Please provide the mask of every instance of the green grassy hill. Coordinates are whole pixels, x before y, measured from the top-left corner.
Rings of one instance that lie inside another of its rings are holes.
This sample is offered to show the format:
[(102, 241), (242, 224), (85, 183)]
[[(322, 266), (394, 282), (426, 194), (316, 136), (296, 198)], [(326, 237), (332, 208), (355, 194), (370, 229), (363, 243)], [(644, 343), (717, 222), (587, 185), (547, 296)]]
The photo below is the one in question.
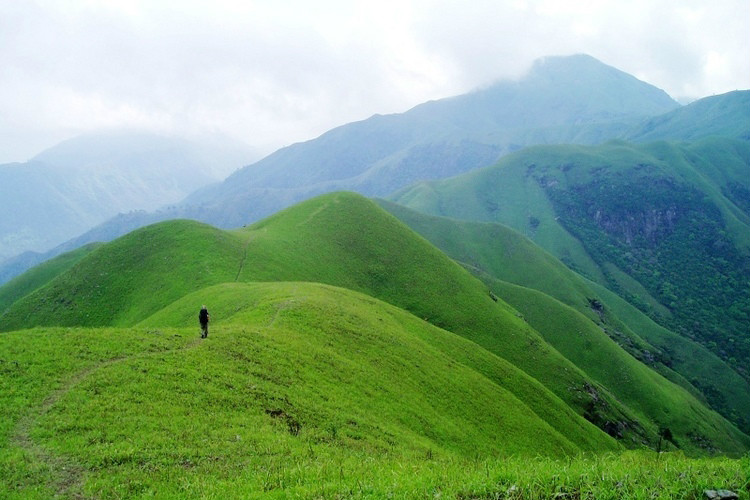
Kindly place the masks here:
[(747, 323), (750, 316), (750, 289), (745, 285), (750, 277), (750, 218), (745, 207), (750, 191), (750, 144), (740, 140), (712, 138), (691, 144), (655, 143), (640, 146), (617, 142), (595, 147), (571, 146), (532, 147), (504, 158), (497, 165), (441, 181), (419, 184), (394, 196), (394, 201), (426, 213), (479, 221), (494, 221), (509, 225), (537, 243), (573, 269), (617, 292), (663, 325), (684, 336), (700, 341), (748, 380), (750, 376), (744, 361), (750, 357), (750, 339), (747, 335)]
[[(746, 432), (750, 432), (750, 384), (715, 355), (694, 341), (680, 336), (658, 325), (639, 310), (605, 288), (579, 276), (557, 259), (511, 228), (495, 223), (472, 222), (426, 215), (384, 200), (379, 200), (382, 206), (447, 254), (473, 271), (482, 279), (488, 277), (543, 292), (577, 311), (614, 340), (631, 355), (693, 393), (700, 391), (699, 398), (705, 397), (712, 406)], [(504, 297), (512, 305), (514, 300)]]
[[(15, 303), (2, 317), (4, 331), (43, 325), (94, 326), (131, 326), (188, 293), (212, 284), (236, 281), (312, 281), (346, 287), (385, 300), (435, 324), (474, 341), (512, 363), (540, 381), (582, 416), (592, 397), (584, 388), (592, 384), (577, 368), (554, 350), (506, 304), (493, 302), (485, 286), (457, 264), (369, 200), (355, 194), (339, 193), (314, 199), (280, 213), (245, 230), (228, 232), (193, 222), (175, 221), (144, 228), (106, 245), (43, 288)], [(614, 399), (609, 407), (611, 420), (623, 419), (621, 406)], [(653, 441), (653, 433), (646, 430), (643, 438)]]
[[(384, 300), (436, 325), (473, 341), (518, 368), (517, 381), (509, 389), (560, 432), (545, 402), (530, 402), (534, 381), (522, 373), (529, 374), (579, 414), (590, 416), (592, 406), (596, 407), (596, 422), (605, 429), (623, 428), (622, 434), (630, 445), (643, 441), (654, 444), (659, 423), (640, 416), (601, 385), (556, 350), (507, 303), (493, 300), (486, 286), (436, 248), (370, 201), (352, 193), (335, 193), (295, 206), (244, 230), (225, 232), (197, 223), (182, 221), (165, 223), (140, 230), (104, 246), (40, 290), (15, 303), (1, 319), (6, 330), (40, 325), (131, 326), (159, 311), (191, 291), (198, 291), (210, 285), (236, 281), (245, 282), (310, 281), (345, 287)], [(708, 436), (695, 415), (676, 413), (693, 423), (674, 427), (684, 449), (697, 451), (703, 444), (687, 436), (692, 432), (724, 451), (738, 451), (747, 447), (730, 424), (714, 414), (701, 414), (700, 420), (710, 421), (713, 428)], [(689, 403), (692, 397), (673, 386), (678, 398)], [(696, 408), (702, 404), (693, 398)]]
[[(393, 306), (349, 290), (311, 283), (228, 283), (191, 293), (131, 328), (44, 328), (0, 334), (0, 494), (7, 499), (88, 498), (424, 498), (438, 496), (450, 499), (513, 497), (552, 498), (562, 495), (602, 498), (697, 498), (703, 489), (723, 486), (743, 493), (746, 461), (688, 460), (681, 456), (646, 453), (573, 458), (579, 450), (616, 448), (615, 442), (563, 407), (558, 417), (568, 423), (568, 434), (556, 431), (501, 384), (516, 384), (513, 367), (471, 342), (433, 326)], [(213, 303), (209, 338), (200, 340), (194, 321), (196, 303)], [(541, 387), (535, 393), (556, 413), (554, 396)], [(593, 441), (573, 443), (589, 427)]]
[[(153, 490), (162, 498), (185, 495), (183, 480), (202, 491), (225, 491), (230, 478), (248, 491), (272, 489), (275, 482), (311, 481), (331, 467), (336, 474), (361, 464), (365, 456), (375, 463), (430, 457), (445, 459), (574, 454), (584, 449), (617, 449), (615, 442), (575, 415), (545, 389), (537, 385), (538, 397), (556, 410), (568, 437), (556, 430), (493, 378), (507, 385), (517, 373), (508, 363), (458, 336), (439, 329), (392, 306), (349, 290), (308, 283), (221, 284), (189, 295), (134, 329), (41, 329), (0, 335), (0, 399), (3, 417), (0, 426), (0, 465), (3, 471), (0, 492), (14, 491), (19, 481), (29, 489), (17, 491), (19, 498), (50, 498), (46, 489), (33, 490), (33, 482), (67, 481), (71, 496), (76, 488), (99, 490), (100, 497), (133, 497)], [(195, 302), (211, 299), (214, 321), (208, 340), (198, 341), (194, 323)], [(277, 478), (275, 470), (283, 465), (290, 469)], [(592, 441), (579, 439), (588, 432)], [(170, 322), (182, 328), (164, 328)], [(473, 367), (480, 365), (489, 376)]]

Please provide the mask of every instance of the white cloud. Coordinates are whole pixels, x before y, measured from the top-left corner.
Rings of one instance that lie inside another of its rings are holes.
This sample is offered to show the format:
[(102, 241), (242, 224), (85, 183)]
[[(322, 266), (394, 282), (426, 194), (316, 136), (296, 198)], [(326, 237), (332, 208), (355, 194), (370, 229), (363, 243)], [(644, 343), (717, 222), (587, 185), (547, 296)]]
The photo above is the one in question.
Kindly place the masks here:
[(716, 0), (709, 5), (699, 0), (631, 1), (476, 0), (464, 2), (446, 0), (316, 1), (182, 1), (110, 0), (25, 2), (0, 0), (0, 162), (26, 159), (44, 146), (70, 135), (107, 126), (125, 126), (177, 133), (222, 132), (267, 150), (315, 136), (332, 127), (376, 113), (400, 112), (420, 102), (467, 91), (500, 78), (519, 76), (536, 57), (584, 52), (663, 88), (676, 97), (708, 95), (750, 86), (750, 4), (744, 0)]

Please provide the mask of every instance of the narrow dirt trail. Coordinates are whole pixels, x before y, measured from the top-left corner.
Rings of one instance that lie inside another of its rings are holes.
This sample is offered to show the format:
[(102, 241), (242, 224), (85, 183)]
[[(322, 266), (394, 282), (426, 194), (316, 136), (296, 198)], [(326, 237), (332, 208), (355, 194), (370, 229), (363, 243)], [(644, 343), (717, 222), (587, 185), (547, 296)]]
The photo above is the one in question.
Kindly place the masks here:
[(243, 248), (243, 255), (236, 275), (234, 281), (237, 282), (244, 268), (247, 257), (248, 248), (251, 242), (256, 238), (256, 234), (250, 233), (248, 236)]
[(84, 369), (75, 374), (47, 396), (38, 407), (31, 408), (28, 413), (19, 420), (9, 442), (25, 451), (37, 462), (44, 464), (49, 468), (51, 479), (47, 486), (55, 493), (55, 497), (68, 498), (79, 500), (95, 500), (95, 498), (84, 495), (80, 490), (87, 470), (71, 457), (56, 455), (32, 439), (31, 432), (39, 420), (45, 416), (54, 405), (75, 387), (95, 372), (129, 360), (143, 358), (156, 355), (173, 354), (194, 348), (202, 341), (199, 337), (195, 339), (180, 347), (165, 351), (159, 351), (114, 358)]

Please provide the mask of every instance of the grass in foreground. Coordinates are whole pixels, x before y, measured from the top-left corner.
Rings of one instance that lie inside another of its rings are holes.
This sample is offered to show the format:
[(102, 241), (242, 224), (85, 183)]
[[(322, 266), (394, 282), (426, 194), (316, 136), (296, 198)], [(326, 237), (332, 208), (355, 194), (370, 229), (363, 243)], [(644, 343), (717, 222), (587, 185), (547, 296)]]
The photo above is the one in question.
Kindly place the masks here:
[(514, 404), (514, 397), (468, 366), (469, 352), (450, 354), (471, 343), (425, 324), (390, 306), (353, 292), (308, 283), (216, 286), (206, 291), (216, 297), (241, 293), (252, 299), (250, 308), (214, 309), (216, 323), (208, 340), (200, 341), (197, 326), (186, 327), (187, 309), (179, 304), (148, 320), (173, 327), (41, 329), (0, 335), (0, 497), (4, 499), (91, 498), (302, 498), (531, 498), (701, 498), (703, 488), (729, 488), (748, 498), (749, 459), (694, 459), (645, 451), (601, 455), (579, 454), (544, 422)]

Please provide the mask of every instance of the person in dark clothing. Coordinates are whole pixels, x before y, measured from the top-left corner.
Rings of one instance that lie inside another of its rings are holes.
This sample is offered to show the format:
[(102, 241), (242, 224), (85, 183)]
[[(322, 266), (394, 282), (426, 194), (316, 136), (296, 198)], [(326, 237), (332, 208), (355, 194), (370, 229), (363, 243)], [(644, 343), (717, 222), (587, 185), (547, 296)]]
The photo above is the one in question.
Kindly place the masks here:
[(203, 305), (200, 311), (199, 316), (199, 320), (201, 327), (201, 338), (206, 338), (208, 335), (208, 324), (210, 320), (210, 316), (205, 305)]

